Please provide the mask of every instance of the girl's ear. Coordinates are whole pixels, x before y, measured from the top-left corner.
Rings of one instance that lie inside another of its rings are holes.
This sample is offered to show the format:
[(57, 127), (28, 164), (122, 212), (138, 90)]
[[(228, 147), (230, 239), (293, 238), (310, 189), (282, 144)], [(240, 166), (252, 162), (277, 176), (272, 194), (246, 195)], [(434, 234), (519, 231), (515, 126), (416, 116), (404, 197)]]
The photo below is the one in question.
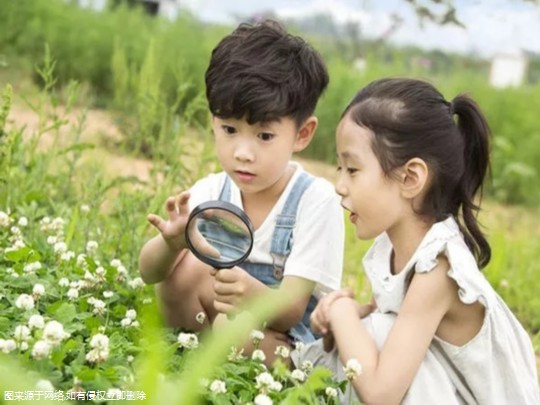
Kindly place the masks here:
[(310, 143), (313, 138), (315, 132), (318, 125), (318, 120), (315, 116), (311, 116), (306, 119), (298, 131), (297, 135), (293, 149), (293, 152), (297, 152), (301, 151), (307, 147)]
[(423, 194), (428, 183), (429, 175), (429, 169), (425, 161), (419, 158), (412, 158), (402, 168), (400, 175), (400, 180), (401, 193), (404, 198), (411, 199), (415, 198)]

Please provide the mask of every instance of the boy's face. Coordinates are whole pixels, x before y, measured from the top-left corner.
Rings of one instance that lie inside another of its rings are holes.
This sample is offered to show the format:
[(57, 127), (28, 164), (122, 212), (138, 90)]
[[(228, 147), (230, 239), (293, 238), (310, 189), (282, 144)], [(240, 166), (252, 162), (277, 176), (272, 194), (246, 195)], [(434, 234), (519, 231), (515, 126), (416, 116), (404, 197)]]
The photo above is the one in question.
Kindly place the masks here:
[(271, 195), (280, 193), (286, 185), (289, 179), (288, 164), (293, 152), (301, 150), (306, 146), (298, 135), (299, 131), (294, 120), (290, 118), (282, 118), (278, 121), (249, 125), (246, 120), (233, 118), (223, 119), (214, 116), (212, 124), (218, 158), (224, 170), (232, 179), (244, 194), (267, 193)]

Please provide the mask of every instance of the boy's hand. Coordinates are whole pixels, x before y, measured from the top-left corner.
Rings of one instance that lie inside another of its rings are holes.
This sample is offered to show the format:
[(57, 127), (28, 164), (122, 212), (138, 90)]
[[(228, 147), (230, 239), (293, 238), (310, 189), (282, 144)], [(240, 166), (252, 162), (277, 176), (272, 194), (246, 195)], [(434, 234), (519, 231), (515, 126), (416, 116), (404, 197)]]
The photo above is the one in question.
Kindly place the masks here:
[(351, 298), (355, 297), (351, 289), (342, 289), (329, 293), (322, 298), (321, 298), (310, 316), (311, 327), (314, 332), (323, 336), (330, 332), (329, 317), (329, 311), (332, 304), (337, 300), (341, 298)]
[(212, 270), (211, 274), (215, 276), (213, 285), (215, 294), (214, 307), (219, 313), (232, 314), (236, 312), (238, 306), (244, 302), (249, 297), (254, 295), (255, 291), (268, 288), (262, 283), (250, 275), (244, 270), (236, 266), (230, 269)]
[(185, 230), (189, 216), (189, 208), (188, 203), (190, 195), (189, 191), (185, 191), (177, 196), (172, 196), (168, 198), (165, 204), (168, 216), (168, 220), (166, 221), (157, 215), (153, 214), (148, 215), (147, 219), (154, 227), (158, 229), (170, 249), (174, 251), (179, 251), (187, 247), (185, 236)]

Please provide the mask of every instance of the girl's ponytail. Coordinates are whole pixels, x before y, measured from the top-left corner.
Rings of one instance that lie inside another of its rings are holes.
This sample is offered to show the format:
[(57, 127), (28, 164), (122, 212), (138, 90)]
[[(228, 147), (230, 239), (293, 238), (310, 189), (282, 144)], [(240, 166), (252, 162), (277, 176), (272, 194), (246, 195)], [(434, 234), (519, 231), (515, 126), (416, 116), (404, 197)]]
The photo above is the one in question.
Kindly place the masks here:
[(491, 248), (480, 228), (477, 219), (479, 207), (474, 201), (477, 191), (482, 199), (483, 182), (489, 169), (490, 137), (490, 130), (486, 120), (476, 103), (469, 97), (465, 95), (458, 95), (450, 104), (450, 113), (457, 115), (457, 127), (464, 141), (465, 169), (457, 193), (458, 203), (461, 207), (464, 224), (460, 224), (466, 242), (476, 258), (480, 269), (489, 263), (491, 256)]

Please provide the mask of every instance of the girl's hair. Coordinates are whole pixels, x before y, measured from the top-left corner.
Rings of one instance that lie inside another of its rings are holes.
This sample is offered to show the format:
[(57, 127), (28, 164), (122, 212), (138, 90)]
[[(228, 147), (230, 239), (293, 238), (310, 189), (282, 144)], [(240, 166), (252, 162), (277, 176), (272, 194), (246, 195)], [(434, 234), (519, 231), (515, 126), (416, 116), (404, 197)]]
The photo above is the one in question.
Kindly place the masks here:
[(424, 159), (432, 174), (429, 187), (422, 205), (417, 213), (441, 221), (451, 215), (455, 216), (468, 246), (474, 254), (480, 268), (486, 266), (491, 257), (491, 249), (477, 222), (476, 215), (480, 208), (473, 200), (478, 191), (481, 195), (483, 182), (489, 168), (490, 134), (488, 124), (476, 103), (468, 96), (461, 94), (449, 102), (430, 84), (423, 81), (411, 79), (382, 79), (369, 84), (356, 95), (344, 111), (342, 118), (347, 114), (357, 125), (367, 128), (373, 133), (372, 148), (384, 172), (387, 176), (414, 157)]

